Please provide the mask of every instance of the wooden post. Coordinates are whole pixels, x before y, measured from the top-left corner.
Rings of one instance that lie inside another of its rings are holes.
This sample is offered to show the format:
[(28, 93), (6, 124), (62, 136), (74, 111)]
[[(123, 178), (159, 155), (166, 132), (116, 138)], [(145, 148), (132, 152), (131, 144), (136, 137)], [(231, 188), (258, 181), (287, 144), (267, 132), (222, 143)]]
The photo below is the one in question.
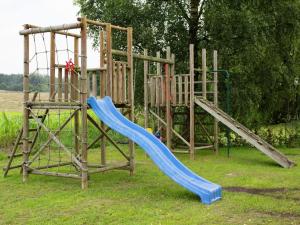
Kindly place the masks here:
[(24, 35), (24, 65), (23, 71), (24, 69), (23, 82), (23, 111), (23, 182), (26, 182), (28, 177), (28, 168), (27, 168), (29, 161), (29, 144), (28, 140), (29, 136), (29, 111), (27, 108), (26, 104), (29, 100), (29, 91), (30, 93), (29, 86), (29, 37), (28, 35)]
[(206, 81), (207, 73), (206, 58), (206, 49), (202, 49), (202, 95), (205, 100), (207, 97)]
[(107, 95), (112, 97), (112, 81), (113, 69), (112, 52), (112, 45), (111, 28), (111, 24), (107, 24), (106, 29), (106, 53), (107, 59), (106, 66), (107, 64), (106, 83), (107, 81), (106, 93)]
[[(149, 62), (146, 60), (144, 60), (144, 127), (147, 128), (148, 128), (148, 116), (149, 118), (148, 111), (148, 70)], [(148, 50), (146, 49), (144, 49), (144, 55), (147, 56), (148, 54)]]
[[(157, 108), (157, 112), (158, 116), (161, 116), (159, 102), (160, 101), (156, 99), (159, 99), (159, 90), (160, 90), (158, 85), (159, 83), (155, 81), (158, 81), (158, 79), (153, 79), (153, 86), (156, 88), (152, 89), (153, 93), (153, 96), (155, 96), (155, 104)], [(156, 74), (157, 76), (161, 76), (162, 75), (161, 72), (161, 63), (157, 62), (156, 65)], [(157, 120), (157, 128), (158, 130), (161, 126), (161, 124), (159, 120)], [(161, 57), (160, 51), (157, 51), (156, 53), (156, 57), (159, 58)]]
[(54, 101), (55, 95), (54, 96), (55, 90), (55, 33), (53, 32), (51, 32), (50, 41), (50, 88), (49, 99), (50, 101)]
[(171, 67), (171, 99), (172, 105), (176, 106), (176, 84), (175, 69), (175, 54), (172, 54), (171, 57), (171, 59), (173, 63)]
[[(166, 104), (166, 117), (167, 125), (166, 132), (167, 146), (170, 150), (171, 148), (171, 132), (172, 126), (171, 113), (170, 94), (170, 66), (169, 64), (165, 64), (165, 81), (166, 86), (165, 90), (166, 90), (165, 96), (166, 96), (165, 100)], [(169, 45), (167, 48), (167, 59), (170, 60), (171, 58), (171, 51)]]
[[(130, 107), (129, 119), (134, 122), (134, 91), (133, 86), (134, 88), (133, 79), (133, 63), (132, 44), (132, 27), (128, 27), (127, 30), (127, 54), (128, 74), (128, 79), (129, 83), (128, 90), (128, 95)], [(130, 174), (132, 175), (134, 171), (135, 167), (135, 158), (134, 143), (130, 140), (129, 139), (129, 144), (130, 170)]]
[(88, 155), (87, 146), (87, 93), (87, 24), (86, 19), (84, 16), (81, 21), (82, 24), (81, 29), (81, 99), (82, 128), (81, 138), (82, 144), (82, 156), (81, 161), (82, 159), (82, 189), (86, 189), (88, 186), (88, 178), (87, 157), (87, 153)]
[[(107, 87), (108, 87), (106, 83), (107, 79), (108, 69), (106, 71), (102, 70), (100, 70), (100, 80), (101, 84), (100, 89), (100, 97), (103, 98), (107, 92)], [(100, 68), (104, 68), (105, 49), (104, 48), (104, 32), (102, 31), (100, 31), (100, 45), (99, 43), (100, 51)], [(106, 163), (106, 144), (105, 146), (106, 139), (105, 135), (102, 135), (101, 140), (100, 146), (101, 150), (101, 165), (105, 165)], [(101, 120), (100, 126), (104, 131), (105, 129), (105, 125)]]
[(189, 58), (190, 64), (189, 62), (190, 74), (190, 117), (190, 157), (191, 159), (195, 159), (195, 149), (194, 147), (195, 143), (194, 139), (195, 133), (195, 129), (194, 124), (195, 126), (194, 115), (194, 45), (192, 44), (190, 44), (190, 49), (189, 54), (190, 52)]
[[(217, 52), (218, 51), (214, 50), (213, 55), (213, 61), (214, 79), (213, 91), (214, 95), (214, 103), (215, 107), (218, 107), (218, 71), (217, 73), (218, 67), (218, 57)], [(219, 153), (219, 144), (218, 140), (219, 132), (218, 121), (215, 117), (214, 122), (214, 148), (217, 154)]]
[(58, 101), (61, 102), (62, 100), (62, 68), (59, 68), (58, 71)]
[[(75, 136), (74, 141), (75, 139), (74, 148), (75, 146), (75, 151), (77, 155), (78, 156), (80, 152), (79, 151), (79, 114), (76, 110), (74, 117), (74, 128)], [(78, 68), (79, 62), (79, 39), (78, 37), (74, 37), (74, 60), (75, 70), (77, 66)], [(75, 72), (71, 75), (75, 78), (73, 78), (73, 83), (75, 87), (77, 90), (75, 90), (74, 88), (74, 100), (77, 101), (79, 100), (79, 95), (78, 91), (76, 91), (79, 89), (78, 80), (78, 76), (77, 72)]]

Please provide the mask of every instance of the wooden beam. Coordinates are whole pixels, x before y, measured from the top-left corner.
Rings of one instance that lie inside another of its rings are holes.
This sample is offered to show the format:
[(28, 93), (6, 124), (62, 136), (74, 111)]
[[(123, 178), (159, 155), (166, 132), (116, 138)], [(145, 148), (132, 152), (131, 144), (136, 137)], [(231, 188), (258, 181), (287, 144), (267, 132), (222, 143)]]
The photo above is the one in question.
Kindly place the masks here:
[[(215, 49), (213, 52), (213, 70), (215, 71), (213, 74), (214, 83), (213, 81), (214, 102), (214, 104), (217, 108), (218, 106), (218, 71), (217, 73), (218, 67), (218, 57), (217, 52)], [(218, 140), (219, 134), (219, 130), (218, 121), (215, 117), (214, 120), (214, 149), (218, 155), (219, 151), (219, 138)]]
[(190, 113), (189, 118), (190, 116), (190, 157), (191, 159), (195, 159), (195, 148), (194, 150), (195, 144), (195, 127), (194, 108), (194, 45), (192, 44), (190, 44), (189, 49), (189, 58), (190, 76), (190, 100), (189, 98), (190, 104)]
[(88, 148), (87, 141), (87, 22), (85, 16), (81, 21), (81, 86), (81, 117), (81, 124), (82, 129), (81, 136), (81, 142), (82, 149), (81, 154), (82, 174), (81, 172), (82, 189), (86, 189), (88, 186), (88, 170), (87, 166), (88, 154), (87, 146)]
[[(104, 32), (102, 31), (100, 31), (99, 38), (100, 44), (99, 42), (99, 46), (100, 58), (99, 56), (100, 64), (100, 68), (103, 68), (104, 66), (105, 57), (104, 40)], [(107, 70), (104, 71), (100, 71), (100, 97), (102, 98), (106, 95), (107, 89), (107, 83), (106, 85), (107, 79)], [(105, 146), (106, 139), (104, 135), (102, 135), (100, 144), (101, 152), (101, 165), (105, 165), (106, 163), (106, 144)], [(107, 131), (107, 128), (106, 130), (105, 125), (101, 120), (100, 122), (100, 126), (103, 130)], [(89, 145), (88, 148), (89, 149), (91, 145)], [(95, 143), (99, 140), (100, 139), (98, 139)]]
[[(171, 131), (181, 140), (188, 146), (190, 146), (189, 142), (186, 141), (177, 131), (172, 128)], [(158, 121), (159, 121), (165, 126), (167, 126), (167, 123), (154, 112), (151, 110), (148, 111), (152, 114), (152, 115), (158, 119)]]
[(44, 27), (31, 28), (23, 30), (18, 33), (21, 35), (26, 35), (39, 33), (52, 32), (63, 31), (71, 29), (76, 29), (81, 27), (81, 23), (74, 23), (70, 24), (66, 24), (54, 26)]
[[(26, 182), (28, 178), (28, 172), (27, 167), (29, 159), (29, 143), (28, 145), (29, 137), (29, 110), (26, 106), (25, 104), (23, 106), (23, 133), (22, 137), (23, 141), (23, 182)], [(29, 86), (29, 37), (28, 35), (24, 35), (24, 53), (23, 57), (24, 61), (23, 68), (23, 98), (24, 104), (25, 102), (29, 101), (29, 91), (30, 93)]]
[[(148, 116), (149, 118), (148, 111), (148, 80), (148, 70), (149, 62), (145, 60), (144, 61), (144, 127), (147, 128), (148, 128)], [(148, 54), (148, 50), (146, 49), (144, 49), (144, 55), (147, 56)]]
[[(171, 148), (171, 137), (172, 123), (171, 116), (172, 118), (171, 112), (171, 108), (170, 83), (170, 68), (168, 64), (165, 64), (165, 93), (166, 111), (166, 117), (167, 125), (166, 132), (167, 146), (170, 150)], [(167, 59), (170, 60), (171, 60), (171, 51), (169, 45), (167, 48)]]
[[(133, 70), (133, 59), (132, 32), (132, 27), (128, 27), (127, 30), (127, 64), (129, 68), (128, 69), (128, 101), (130, 105), (130, 109), (129, 118), (133, 123), (134, 121), (134, 89)], [(134, 142), (129, 139), (129, 147), (130, 167), (130, 174), (132, 175), (134, 171), (135, 167), (135, 149)]]
[[(133, 57), (134, 58), (142, 60), (146, 60), (152, 62), (156, 62), (169, 64), (173, 64), (173, 63), (169, 58), (169, 60), (167, 59), (159, 58), (151, 56), (145, 56), (140, 54), (134, 53), (133, 54), (132, 53)], [(122, 56), (126, 56), (126, 52), (124, 51), (112, 49), (112, 54)]]
[(117, 144), (105, 131), (105, 130), (102, 129), (101, 126), (99, 126), (95, 120), (88, 114), (87, 113), (87, 117), (90, 122), (100, 131), (115, 148), (128, 160), (130, 160), (130, 159), (122, 150)]
[[(74, 37), (78, 38), (82, 37), (78, 34), (73, 33), (62, 31), (54, 31), (54, 33), (66, 36)], [(30, 24), (25, 24), (24, 27), (25, 25), (26, 29), (33, 28), (42, 28), (39, 26), (34, 25)]]

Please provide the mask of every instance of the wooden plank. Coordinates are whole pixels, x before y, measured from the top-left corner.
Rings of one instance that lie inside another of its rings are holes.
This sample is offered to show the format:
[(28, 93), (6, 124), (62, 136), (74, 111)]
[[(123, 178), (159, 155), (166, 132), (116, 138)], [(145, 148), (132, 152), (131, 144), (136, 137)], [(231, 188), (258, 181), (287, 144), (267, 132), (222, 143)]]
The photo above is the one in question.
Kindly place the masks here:
[(126, 63), (122, 63), (121, 70), (121, 75), (122, 79), (121, 83), (122, 81), (121, 88), (121, 101), (122, 103), (126, 103), (127, 100), (126, 95), (126, 88), (127, 90), (126, 85), (126, 67), (127, 67)]
[(97, 77), (95, 72), (93, 72), (92, 75), (92, 95), (96, 97), (97, 97)]
[(190, 157), (191, 159), (195, 159), (195, 131), (194, 104), (194, 45), (192, 44), (190, 44), (189, 49), (189, 58), (190, 76), (190, 100), (189, 98), (190, 104), (190, 117)]
[(90, 73), (88, 73), (87, 80), (87, 95), (90, 96), (91, 96), (91, 87), (90, 89), (91, 85), (91, 83), (90, 79), (91, 81)]
[(67, 102), (68, 102), (69, 94), (69, 82), (68, 75), (69, 75), (67, 70), (65, 68), (64, 71), (65, 72), (64, 75), (64, 101)]
[(155, 103), (156, 85), (156, 79), (152, 77), (150, 77), (150, 106), (153, 107), (154, 107)]
[(115, 103), (117, 103), (117, 96), (118, 92), (117, 87), (117, 80), (118, 82), (117, 75), (118, 75), (117, 70), (117, 63), (115, 62), (113, 62), (113, 73), (112, 75), (113, 79), (112, 86), (113, 84), (112, 88), (113, 92), (112, 98)]
[(156, 107), (159, 107), (160, 106), (160, 102), (161, 96), (160, 98), (161, 90), (159, 77), (155, 77), (155, 90), (156, 92), (155, 97)]
[(54, 101), (54, 99), (51, 99), (51, 96), (53, 96), (55, 92), (55, 54), (55, 33), (51, 32), (50, 41), (50, 85), (49, 83), (50, 87), (49, 98), (50, 101)]
[(184, 101), (184, 103), (187, 107), (189, 104), (189, 76), (184, 76), (184, 97), (185, 95)]
[(122, 94), (121, 85), (122, 87), (122, 77), (121, 66), (121, 62), (117, 62), (116, 67), (117, 72), (116, 75), (117, 75), (116, 79), (117, 87), (117, 102), (120, 103), (122, 102), (121, 96)]
[(62, 68), (59, 68), (58, 71), (58, 101), (61, 102), (62, 102)]
[(179, 105), (182, 105), (183, 97), (183, 93), (182, 86), (183, 88), (182, 80), (182, 76), (178, 76), (178, 93), (179, 97), (178, 95), (179, 99)]
[(166, 78), (162, 76), (160, 76), (159, 79), (159, 83), (161, 92), (160, 97), (161, 97), (160, 100), (160, 106), (165, 106), (166, 104)]

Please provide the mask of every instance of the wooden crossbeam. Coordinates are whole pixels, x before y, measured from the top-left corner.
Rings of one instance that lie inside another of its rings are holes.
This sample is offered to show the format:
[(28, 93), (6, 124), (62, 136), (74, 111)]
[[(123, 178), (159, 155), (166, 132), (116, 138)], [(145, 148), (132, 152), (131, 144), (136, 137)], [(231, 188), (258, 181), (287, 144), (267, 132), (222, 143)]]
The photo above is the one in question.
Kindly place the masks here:
[(88, 114), (87, 113), (87, 117), (90, 122), (106, 137), (108, 141), (112, 143), (121, 154), (128, 160), (130, 159), (120, 148), (114, 140), (112, 140), (112, 139), (105, 131), (101, 126), (99, 126), (97, 122)]
[[(171, 131), (181, 140), (188, 146), (190, 146), (189, 142), (186, 141), (177, 131), (172, 128), (171, 127)], [(154, 112), (151, 110), (148, 111), (155, 117), (165, 126), (167, 126), (167, 123)]]
[(67, 124), (72, 118), (75, 114), (77, 110), (74, 111), (71, 115), (55, 133), (52, 133), (50, 129), (45, 126), (46, 125), (42, 123), (40, 119), (38, 119), (36, 115), (33, 113), (31, 109), (29, 109), (34, 120), (47, 132), (50, 136), (47, 142), (38, 150), (33, 158), (30, 162), (30, 164), (37, 159), (39, 155), (44, 148), (49, 145), (49, 144), (52, 140), (68, 154), (77, 165), (81, 169), (83, 170), (81, 163), (69, 150), (66, 146), (61, 143), (61, 142), (56, 136)]

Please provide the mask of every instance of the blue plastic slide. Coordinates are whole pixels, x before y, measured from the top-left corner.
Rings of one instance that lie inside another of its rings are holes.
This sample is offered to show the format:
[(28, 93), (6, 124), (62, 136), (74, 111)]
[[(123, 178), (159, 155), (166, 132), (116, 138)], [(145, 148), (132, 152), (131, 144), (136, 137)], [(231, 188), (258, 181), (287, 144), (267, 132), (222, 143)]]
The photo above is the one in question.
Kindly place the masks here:
[(209, 204), (220, 199), (221, 197), (221, 188), (219, 185), (212, 183), (196, 174), (183, 165), (161, 141), (143, 128), (124, 117), (115, 107), (110, 97), (105, 97), (99, 101), (94, 97), (88, 98), (88, 103), (98, 117), (108, 126), (117, 132), (127, 137), (139, 145), (143, 149), (144, 149), (149, 156), (160, 169), (164, 173), (177, 183), (199, 196), (201, 200), (205, 204)]

